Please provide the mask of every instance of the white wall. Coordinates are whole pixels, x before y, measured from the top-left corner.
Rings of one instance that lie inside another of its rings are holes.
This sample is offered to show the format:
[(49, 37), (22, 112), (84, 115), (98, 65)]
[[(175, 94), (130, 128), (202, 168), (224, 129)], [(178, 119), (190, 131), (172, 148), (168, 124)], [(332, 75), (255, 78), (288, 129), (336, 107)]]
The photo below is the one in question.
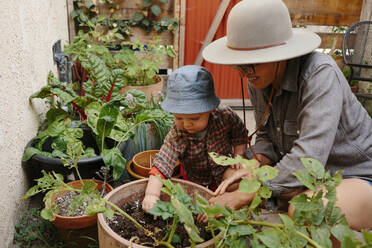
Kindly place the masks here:
[(11, 247), (15, 223), (19, 215), (19, 210), (28, 203), (19, 203), (18, 199), (24, 194), (27, 187), (25, 177), (21, 165), (21, 157), (26, 143), (35, 135), (44, 109), (41, 101), (31, 108), (28, 102), (28, 97), (46, 83), (47, 72), (51, 70), (56, 71), (56, 67), (53, 63), (52, 56), (52, 46), (59, 38), (66, 42), (68, 38), (67, 13), (65, 0), (9, 0), (0, 2), (0, 114), (0, 223), (0, 248)]

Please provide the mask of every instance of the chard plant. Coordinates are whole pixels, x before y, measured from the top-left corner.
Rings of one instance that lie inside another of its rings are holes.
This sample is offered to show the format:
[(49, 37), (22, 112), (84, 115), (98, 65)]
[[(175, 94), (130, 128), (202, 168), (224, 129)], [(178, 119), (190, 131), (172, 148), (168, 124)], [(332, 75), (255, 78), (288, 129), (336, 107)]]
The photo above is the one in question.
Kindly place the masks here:
[[(36, 98), (47, 99), (51, 105), (46, 115), (46, 129), (40, 130), (38, 134), (34, 139), (34, 146), (26, 149), (23, 156), (22, 161), (28, 161), (33, 155), (38, 154), (49, 157), (66, 158), (67, 143), (73, 139), (83, 139), (83, 128), (87, 127), (93, 132), (100, 155), (107, 167), (112, 167), (114, 180), (118, 179), (123, 172), (126, 162), (119, 148), (120, 144), (135, 135), (135, 131), (142, 130), (145, 128), (145, 124), (150, 123), (157, 131), (158, 139), (163, 140), (172, 125), (173, 118), (170, 114), (160, 108), (160, 103), (147, 100), (145, 95), (142, 91), (136, 90), (130, 90), (124, 94), (109, 94), (117, 91), (110, 90), (106, 93), (111, 97), (107, 102), (107, 97), (98, 97), (94, 98), (95, 92), (107, 92), (102, 90), (97, 91), (89, 88), (87, 83), (86, 94), (83, 96), (75, 92), (74, 85), (61, 83), (53, 74), (49, 74), (48, 79), (48, 84), (30, 97), (30, 100)], [(81, 158), (85, 158), (97, 156), (93, 148), (86, 147)], [(48, 139), (52, 139), (52, 152), (46, 152), (41, 148)], [(114, 145), (107, 144), (108, 139), (113, 141)]]
[[(295, 207), (294, 220), (283, 214), (279, 214), (280, 223), (274, 223), (263, 221), (260, 217), (260, 203), (271, 196), (271, 191), (264, 183), (276, 177), (276, 169), (266, 165), (255, 169), (250, 161), (240, 157), (232, 158), (211, 153), (210, 155), (217, 164), (224, 165), (241, 164), (250, 170), (252, 177), (249, 179), (243, 178), (239, 186), (239, 191), (256, 194), (249, 206), (236, 210), (214, 204), (214, 206), (210, 206), (207, 200), (199, 196), (197, 198), (197, 204), (205, 213), (208, 218), (208, 228), (213, 232), (221, 232), (221, 239), (215, 241), (216, 247), (255, 247), (291, 247), (296, 248), (301, 247), (332, 248), (331, 235), (341, 242), (341, 247), (357, 247), (361, 248), (372, 247), (372, 234), (367, 231), (362, 232), (365, 242), (359, 240), (347, 224), (344, 216), (336, 205), (336, 188), (342, 179), (340, 170), (332, 176), (329, 171), (325, 172), (324, 167), (319, 161), (309, 158), (300, 159), (307, 170), (294, 172), (298, 180), (315, 193), (310, 196), (303, 193), (294, 197), (290, 202)], [(323, 198), (328, 199), (328, 204), (324, 207)], [(253, 219), (253, 213), (259, 217)]]

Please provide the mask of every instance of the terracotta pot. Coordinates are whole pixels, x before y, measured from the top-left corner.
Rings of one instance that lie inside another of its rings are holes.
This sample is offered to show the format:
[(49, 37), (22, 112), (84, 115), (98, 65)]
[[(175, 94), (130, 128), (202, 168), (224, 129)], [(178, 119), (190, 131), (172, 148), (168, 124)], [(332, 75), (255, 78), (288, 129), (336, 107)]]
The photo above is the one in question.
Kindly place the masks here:
[(144, 92), (148, 100), (150, 100), (152, 96), (153, 96), (155, 100), (158, 100), (159, 98), (159, 91), (160, 93), (163, 89), (163, 78), (159, 76), (160, 80), (158, 83), (150, 85), (144, 86), (124, 86), (122, 90), (121, 89), (121, 93), (123, 93), (131, 89), (133, 89), (140, 90)]
[[(132, 160), (131, 160), (127, 163), (126, 168), (126, 169), (129, 174), (133, 179), (138, 180), (136, 179), (141, 179), (148, 178), (148, 174), (144, 175), (142, 175), (138, 174), (134, 171), (133, 166), (134, 165)], [(173, 174), (173, 177), (176, 178), (181, 178), (180, 169), (179, 165), (177, 165)]]
[(151, 169), (152, 162), (155, 155), (156, 154), (160, 151), (158, 150), (149, 150), (141, 152), (140, 152), (134, 155), (133, 160), (132, 158), (133, 164), (133, 168), (135, 173), (139, 175), (144, 177), (148, 177), (148, 174)]
[[(69, 217), (56, 214), (53, 215), (55, 215), (55, 219), (52, 223), (58, 228), (67, 229), (77, 229), (84, 228), (95, 225), (97, 222), (97, 215), (91, 216), (85, 215), (81, 216)], [(80, 188), (82, 187), (81, 183), (78, 179), (77, 181), (73, 181), (68, 183), (66, 183), (74, 188)], [(92, 180), (99, 185), (97, 185), (99, 191), (102, 191), (103, 185), (103, 181), (97, 180)], [(51, 198), (52, 203), (60, 196), (67, 193), (67, 191), (54, 195)], [(107, 184), (106, 185), (106, 191), (110, 193), (113, 189), (111, 185)], [(85, 179), (84, 182), (85, 182), (91, 179)]]
[[(147, 178), (128, 183), (116, 188), (108, 194), (105, 198), (110, 201), (119, 206), (123, 205), (125, 203), (138, 200), (142, 201), (144, 197), (145, 191), (147, 185), (148, 179)], [(130, 247), (130, 242), (120, 236), (111, 229), (106, 221), (104, 214), (100, 213), (98, 215), (98, 230), (99, 248), (125, 248)], [(193, 198), (195, 198), (195, 194), (197, 193), (207, 199), (212, 198), (213, 192), (206, 188), (202, 186), (195, 183), (179, 179), (172, 179), (172, 183), (178, 183), (182, 186), (186, 193)], [(199, 244), (195, 247), (214, 247), (214, 240), (209, 240), (205, 242)], [(161, 200), (169, 200), (169, 196), (162, 192), (161, 195)], [(147, 246), (144, 246), (135, 244), (131, 244), (131, 248), (143, 248)]]

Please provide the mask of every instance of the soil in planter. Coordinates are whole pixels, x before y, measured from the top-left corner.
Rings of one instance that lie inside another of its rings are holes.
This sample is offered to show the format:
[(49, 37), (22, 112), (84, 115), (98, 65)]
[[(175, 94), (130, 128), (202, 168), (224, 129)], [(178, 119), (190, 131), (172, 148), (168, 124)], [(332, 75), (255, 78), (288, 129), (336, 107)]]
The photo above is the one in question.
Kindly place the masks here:
[[(159, 217), (155, 220), (153, 215), (146, 213), (142, 210), (142, 201), (136, 201), (132, 202), (126, 203), (120, 208), (130, 215), (135, 219), (143, 226), (147, 229), (153, 232), (158, 240), (160, 240), (163, 238), (170, 227), (172, 220), (168, 220), (169, 225), (167, 228), (167, 221), (165, 221)], [(122, 216), (116, 215), (111, 219), (106, 219), (111, 229), (119, 235), (125, 239), (129, 240), (133, 237), (138, 237), (139, 241), (132, 241), (139, 244), (150, 246), (149, 244), (153, 242), (152, 238), (145, 235), (143, 231), (137, 227), (129, 220)], [(184, 228), (182, 223), (179, 223), (176, 229), (175, 233), (179, 236), (180, 240), (176, 243), (172, 243), (176, 248), (187, 247), (191, 245), (189, 241), (189, 236)], [(200, 236), (206, 241), (212, 239), (211, 233), (205, 230), (207, 223), (200, 223), (196, 221), (196, 216), (194, 216), (194, 221), (200, 232)]]
[[(56, 198), (55, 203), (58, 209), (58, 215), (70, 217), (82, 216), (86, 214), (85, 211), (86, 206), (91, 202), (89, 201), (83, 201), (82, 205), (74, 212), (72, 212), (72, 210), (70, 206), (72, 199), (78, 195), (80, 193), (73, 191), (68, 191), (68, 192)], [(107, 194), (103, 194), (104, 197)]]

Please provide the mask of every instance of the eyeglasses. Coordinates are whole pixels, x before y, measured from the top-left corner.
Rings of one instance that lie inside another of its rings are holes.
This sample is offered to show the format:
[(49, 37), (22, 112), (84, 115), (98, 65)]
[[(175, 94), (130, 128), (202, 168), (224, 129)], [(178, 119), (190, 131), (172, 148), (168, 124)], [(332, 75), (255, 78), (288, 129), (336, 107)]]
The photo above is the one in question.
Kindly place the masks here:
[(246, 64), (242, 65), (232, 65), (233, 68), (241, 72), (243, 72), (244, 75), (250, 75), (255, 74), (255, 65), (253, 64)]

